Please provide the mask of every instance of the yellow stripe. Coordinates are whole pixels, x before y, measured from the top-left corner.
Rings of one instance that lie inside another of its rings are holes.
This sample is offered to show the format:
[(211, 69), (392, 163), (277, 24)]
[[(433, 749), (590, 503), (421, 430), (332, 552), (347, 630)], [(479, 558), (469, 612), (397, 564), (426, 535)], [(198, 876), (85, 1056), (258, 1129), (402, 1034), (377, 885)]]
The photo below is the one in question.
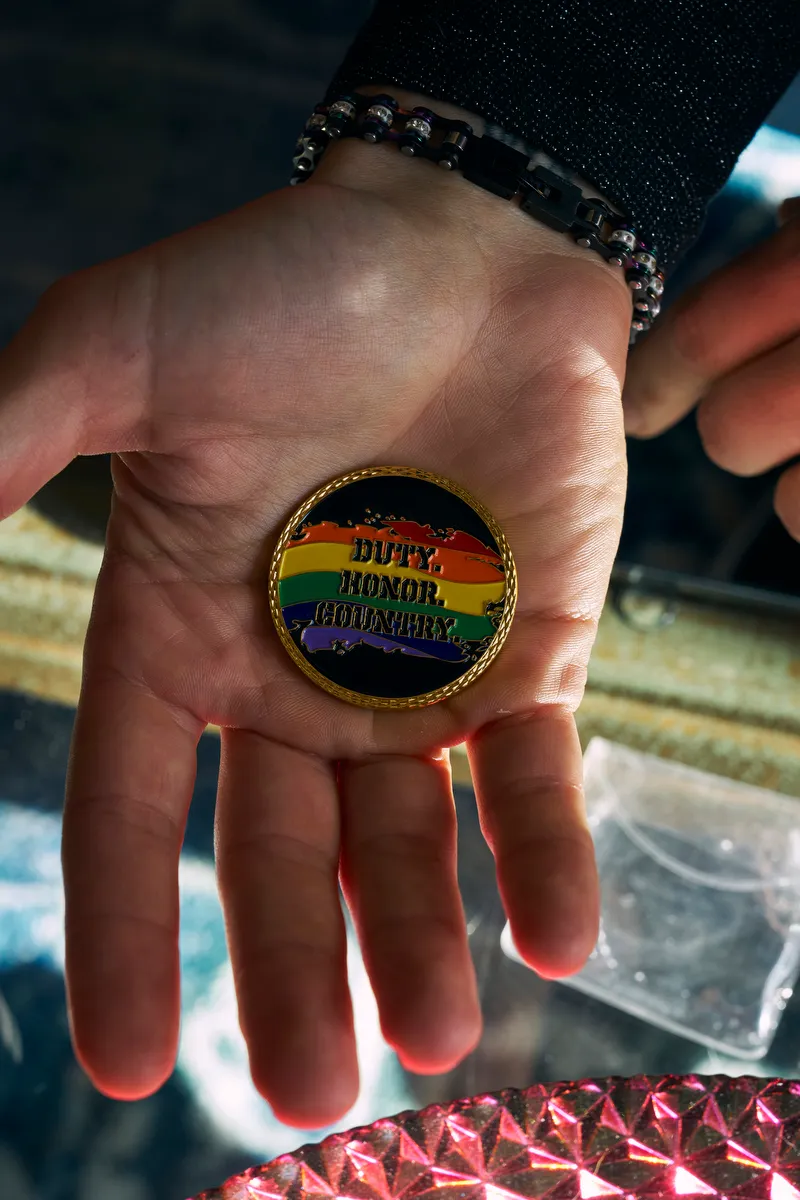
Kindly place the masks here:
[(402, 567), (395, 563), (384, 565), (374, 563), (362, 564), (352, 562), (352, 547), (346, 544), (318, 543), (288, 549), (284, 554), (280, 572), (281, 579), (307, 573), (349, 569), (386, 576), (395, 576), (436, 583), (438, 597), (444, 600), (446, 609), (472, 615), (484, 615), (487, 602), (499, 601), (505, 593), (505, 581), (490, 584), (478, 583), (455, 583), (440, 579), (436, 574)]

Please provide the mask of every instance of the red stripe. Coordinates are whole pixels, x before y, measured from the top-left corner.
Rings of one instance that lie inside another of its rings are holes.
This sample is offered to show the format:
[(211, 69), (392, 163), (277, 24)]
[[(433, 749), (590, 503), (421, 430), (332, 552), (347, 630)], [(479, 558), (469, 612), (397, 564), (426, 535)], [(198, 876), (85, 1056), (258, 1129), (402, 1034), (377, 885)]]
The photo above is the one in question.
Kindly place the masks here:
[(302, 537), (291, 541), (288, 545), (294, 547), (312, 542), (349, 542), (355, 537), (367, 537), (383, 539), (391, 538), (414, 544), (424, 544), (474, 554), (501, 564), (503, 557), (476, 538), (462, 531), (453, 531), (444, 537), (436, 535), (431, 526), (408, 521), (391, 521), (379, 527), (362, 525), (340, 526), (332, 522), (322, 522), (306, 528)]

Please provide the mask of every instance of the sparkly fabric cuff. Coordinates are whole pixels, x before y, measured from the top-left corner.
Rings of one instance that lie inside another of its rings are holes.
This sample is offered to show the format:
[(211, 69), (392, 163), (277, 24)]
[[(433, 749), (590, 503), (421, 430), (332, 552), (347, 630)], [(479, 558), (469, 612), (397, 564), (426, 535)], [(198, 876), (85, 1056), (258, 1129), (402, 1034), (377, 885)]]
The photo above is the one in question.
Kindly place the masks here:
[(496, 0), (379, 0), (335, 75), (326, 98), (367, 85), (395, 85), (469, 110), (542, 150), (593, 183), (631, 218), (668, 273), (700, 233), (708, 203), (725, 183), (741, 153), (791, 81), (800, 64), (800, 29), (796, 0), (739, 0), (732, 6), (713, 0), (652, 0), (647, 4), (609, 4), (597, 0)]

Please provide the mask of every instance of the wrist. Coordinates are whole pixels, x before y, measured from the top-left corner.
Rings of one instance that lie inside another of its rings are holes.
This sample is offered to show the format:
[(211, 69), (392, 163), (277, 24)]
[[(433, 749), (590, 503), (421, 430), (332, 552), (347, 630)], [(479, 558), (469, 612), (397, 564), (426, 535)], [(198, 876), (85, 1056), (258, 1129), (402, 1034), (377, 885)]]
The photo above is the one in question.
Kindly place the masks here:
[[(370, 144), (358, 138), (344, 138), (330, 144), (311, 177), (302, 186), (326, 185), (345, 186), (359, 191), (375, 193), (417, 215), (419, 219), (445, 227), (452, 223), (462, 238), (468, 230), (482, 244), (505, 244), (523, 251), (551, 251), (563, 258), (590, 263), (590, 269), (608, 275), (612, 269), (563, 234), (551, 229), (522, 212), (517, 201), (505, 201), (464, 178), (459, 171), (447, 172), (422, 159), (412, 162), (388, 141)], [(367, 96), (389, 92), (403, 108), (425, 107), (448, 119), (463, 121), (470, 125), (477, 136), (483, 136), (487, 124), (483, 118), (455, 105), (390, 85), (360, 85), (357, 91)]]
[[(446, 219), (450, 213), (455, 215), (464, 199), (463, 185), (467, 182), (456, 172), (445, 172), (435, 168), (434, 164), (423, 160), (413, 163), (397, 152), (397, 147), (387, 141), (370, 144), (358, 138), (344, 138), (330, 143), (312, 176), (303, 186), (318, 184), (336, 184), (366, 191), (374, 191), (389, 197), (396, 197), (401, 203), (435, 213), (439, 219)], [(356, 90), (365, 95), (377, 95), (388, 91), (403, 108), (429, 107), (446, 118), (468, 122), (479, 134), (476, 122), (483, 122), (480, 118), (454, 105), (433, 100), (429, 97), (390, 85), (364, 85)], [(467, 197), (466, 206), (471, 209), (470, 200), (477, 204), (492, 197)], [(490, 213), (489, 219), (497, 215)]]

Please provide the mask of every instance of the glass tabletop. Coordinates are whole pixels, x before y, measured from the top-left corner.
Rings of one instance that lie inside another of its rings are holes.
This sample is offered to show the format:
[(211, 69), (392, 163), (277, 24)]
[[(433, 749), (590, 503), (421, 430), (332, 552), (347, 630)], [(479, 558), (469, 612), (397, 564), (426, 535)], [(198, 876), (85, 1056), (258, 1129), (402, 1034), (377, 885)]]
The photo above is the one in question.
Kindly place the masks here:
[(237, 1015), (213, 868), (212, 831), (219, 744), (213, 733), (202, 737), (198, 757), (198, 778), (181, 863), (183, 1013), (177, 1070), (156, 1095), (132, 1105), (97, 1094), (76, 1063), (69, 1042), (63, 979), (63, 904), (59, 858), (60, 812), (73, 710), (7, 693), (0, 695), (0, 1197), (32, 1200), (183, 1200), (238, 1171), (330, 1133), (428, 1103), (538, 1082), (619, 1074), (686, 1072), (768, 1076), (795, 1074), (800, 1053), (800, 1001), (790, 998), (769, 1054), (756, 1063), (712, 1052), (560, 984), (545, 982), (507, 956), (500, 944), (505, 920), (495, 885), (492, 857), (481, 836), (472, 791), (458, 787), (460, 881), (486, 1021), (480, 1046), (455, 1070), (445, 1076), (421, 1077), (406, 1072), (381, 1037), (375, 1006), (355, 940), (350, 938), (349, 966), (363, 1083), (357, 1106), (334, 1128), (304, 1132), (278, 1124), (251, 1083)]

